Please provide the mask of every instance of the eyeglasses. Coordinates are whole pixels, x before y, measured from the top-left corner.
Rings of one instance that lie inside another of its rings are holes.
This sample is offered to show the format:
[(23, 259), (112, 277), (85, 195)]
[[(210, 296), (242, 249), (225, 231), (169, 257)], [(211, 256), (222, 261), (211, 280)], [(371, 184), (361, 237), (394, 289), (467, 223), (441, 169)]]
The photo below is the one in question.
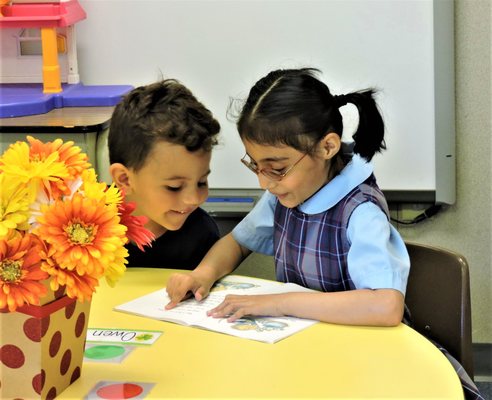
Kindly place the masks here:
[[(259, 169), (255, 161), (252, 160), (250, 156), (246, 153), (240, 161), (249, 169), (257, 175), (261, 173), (268, 178), (274, 181), (281, 181), (295, 166), (301, 162), (301, 160), (309, 153), (306, 153), (297, 161), (291, 166), (282, 172), (271, 168), (265, 168)], [(245, 159), (249, 156), (249, 160)]]

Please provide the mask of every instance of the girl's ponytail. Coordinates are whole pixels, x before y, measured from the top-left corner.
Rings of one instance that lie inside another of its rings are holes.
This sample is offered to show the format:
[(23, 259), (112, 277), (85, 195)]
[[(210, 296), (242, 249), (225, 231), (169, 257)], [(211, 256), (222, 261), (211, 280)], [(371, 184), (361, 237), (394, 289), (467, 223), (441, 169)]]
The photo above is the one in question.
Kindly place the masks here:
[(334, 105), (338, 108), (348, 103), (354, 104), (357, 107), (359, 115), (359, 123), (356, 132), (351, 136), (354, 140), (354, 151), (369, 162), (375, 154), (387, 148), (384, 141), (384, 123), (373, 96), (375, 91), (370, 89), (363, 91), (350, 93), (345, 95), (333, 96)]

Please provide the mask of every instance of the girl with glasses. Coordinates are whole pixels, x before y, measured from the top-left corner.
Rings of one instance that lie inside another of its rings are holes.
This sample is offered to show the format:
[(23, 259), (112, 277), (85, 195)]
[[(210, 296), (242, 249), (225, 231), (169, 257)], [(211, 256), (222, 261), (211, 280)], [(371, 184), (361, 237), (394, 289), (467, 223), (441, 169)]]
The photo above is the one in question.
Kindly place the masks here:
[[(214, 245), (196, 269), (187, 274), (175, 274), (169, 280), (167, 290), (171, 300), (166, 308), (172, 308), (191, 293), (198, 300), (205, 298), (216, 280), (233, 271), (247, 255), (254, 251), (274, 256), (277, 280), (285, 282), (292, 282), (318, 291), (265, 295), (228, 295), (224, 302), (208, 312), (211, 317), (225, 317), (232, 322), (244, 316), (292, 316), (342, 324), (386, 326), (399, 325), (404, 315), (404, 298), (410, 266), (409, 257), (403, 240), (390, 223), (387, 203), (377, 184), (370, 161), (376, 153), (384, 149), (384, 125), (371, 90), (333, 96), (327, 86), (319, 80), (314, 69), (276, 70), (258, 81), (251, 90), (237, 122), (237, 127), (247, 153), (240, 161), (257, 175), (261, 187), (266, 191), (255, 207), (233, 230)], [(343, 125), (339, 108), (348, 103), (356, 105), (359, 115), (359, 123), (353, 138), (352, 152), (347, 150), (341, 141)], [(483, 399), (474, 383), (462, 367), (447, 350), (438, 345), (458, 373), (467, 399)]]
[[(403, 240), (390, 223), (387, 203), (377, 184), (370, 161), (376, 153), (384, 149), (384, 125), (371, 90), (334, 96), (326, 85), (319, 80), (314, 69), (275, 70), (257, 82), (251, 90), (237, 122), (237, 127), (247, 153), (241, 161), (258, 176), (259, 184), (266, 191), (255, 207), (233, 230), (214, 245), (195, 270), (187, 274), (175, 274), (169, 280), (167, 290), (172, 301), (166, 306), (171, 309), (191, 292), (198, 301), (205, 297), (216, 280), (233, 271), (251, 251), (274, 255), (277, 280), (285, 282), (293, 282), (318, 291), (256, 296), (228, 296), (222, 304), (208, 312), (211, 317), (226, 317), (232, 322), (246, 315), (293, 316), (343, 324), (393, 326), (401, 322), (404, 309), (404, 297), (409, 269), (409, 258)], [(359, 120), (351, 153), (342, 142), (343, 124), (339, 108), (348, 103), (354, 104), (358, 108)]]

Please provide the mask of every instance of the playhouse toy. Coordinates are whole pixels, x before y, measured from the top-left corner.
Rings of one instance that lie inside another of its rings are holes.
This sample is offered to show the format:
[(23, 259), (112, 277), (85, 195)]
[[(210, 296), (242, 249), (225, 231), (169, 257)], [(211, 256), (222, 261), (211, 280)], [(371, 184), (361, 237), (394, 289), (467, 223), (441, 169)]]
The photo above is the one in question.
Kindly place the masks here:
[[(75, 24), (87, 17), (77, 0), (54, 0), (50, 1), (36, 0), (0, 0), (0, 33), (2, 45), (2, 70), (0, 88), (0, 118), (45, 113), (54, 108), (69, 106), (112, 106), (119, 102), (122, 95), (133, 88), (128, 85), (83, 86), (80, 82), (77, 61), (75, 31)], [(32, 67), (42, 55), (41, 79)], [(66, 65), (63, 78), (59, 60), (62, 55)], [(40, 44), (40, 54), (32, 54), (32, 49)], [(29, 56), (23, 58), (23, 52), (26, 48)], [(18, 75), (21, 71), (26, 71), (25, 75)]]

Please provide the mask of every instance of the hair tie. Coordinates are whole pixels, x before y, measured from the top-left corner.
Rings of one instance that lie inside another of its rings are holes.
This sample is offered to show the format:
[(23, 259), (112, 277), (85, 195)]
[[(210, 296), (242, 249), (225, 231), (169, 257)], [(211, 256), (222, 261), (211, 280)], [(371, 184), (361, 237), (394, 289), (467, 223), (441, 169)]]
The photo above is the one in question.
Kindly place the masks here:
[(342, 94), (343, 95), (337, 95), (333, 96), (333, 101), (336, 107), (339, 108), (346, 105), (348, 102), (347, 96)]

